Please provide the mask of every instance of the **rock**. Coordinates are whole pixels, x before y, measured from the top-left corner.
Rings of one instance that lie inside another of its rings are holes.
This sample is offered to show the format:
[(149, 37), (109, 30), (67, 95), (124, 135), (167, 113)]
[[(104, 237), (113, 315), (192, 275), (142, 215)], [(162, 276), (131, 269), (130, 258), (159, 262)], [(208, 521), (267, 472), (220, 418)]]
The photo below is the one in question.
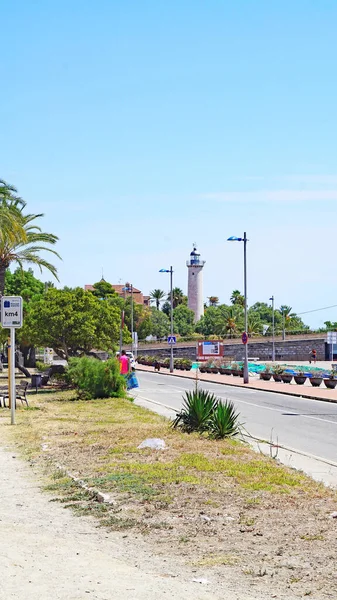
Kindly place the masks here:
[(157, 450), (161, 450), (166, 449), (166, 446), (165, 441), (159, 438), (146, 438), (138, 447), (138, 449), (151, 448), (149, 449)]
[(337, 511), (336, 511), (332, 513), (330, 515), (331, 518), (337, 518)]
[(192, 579), (192, 581), (193, 582), (206, 585), (209, 583), (207, 579), (205, 578), (196, 578)]
[(202, 514), (201, 513), (200, 518), (207, 522), (210, 522), (211, 520), (211, 518), (206, 515)]

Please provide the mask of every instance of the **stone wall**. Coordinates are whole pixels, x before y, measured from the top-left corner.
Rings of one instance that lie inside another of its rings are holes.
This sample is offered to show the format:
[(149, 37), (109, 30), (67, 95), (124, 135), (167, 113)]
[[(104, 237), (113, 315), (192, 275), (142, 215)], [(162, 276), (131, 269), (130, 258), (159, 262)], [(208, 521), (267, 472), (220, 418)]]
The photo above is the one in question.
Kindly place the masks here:
[[(278, 361), (308, 361), (310, 352), (314, 348), (317, 353), (317, 360), (329, 360), (329, 356), (325, 337), (312, 339), (302, 340), (289, 340), (275, 342), (275, 359)], [(257, 358), (262, 361), (271, 361), (272, 355), (272, 342), (268, 340), (264, 342), (249, 342), (248, 351), (249, 358)], [(243, 360), (244, 354), (244, 347), (241, 343), (225, 344), (224, 351), (226, 356), (235, 360)], [(178, 346), (174, 348), (174, 356), (177, 358), (189, 358), (196, 361), (196, 346), (186, 347)], [(166, 348), (147, 348), (138, 352), (139, 355), (144, 355), (157, 356), (163, 358), (170, 356), (170, 346)]]

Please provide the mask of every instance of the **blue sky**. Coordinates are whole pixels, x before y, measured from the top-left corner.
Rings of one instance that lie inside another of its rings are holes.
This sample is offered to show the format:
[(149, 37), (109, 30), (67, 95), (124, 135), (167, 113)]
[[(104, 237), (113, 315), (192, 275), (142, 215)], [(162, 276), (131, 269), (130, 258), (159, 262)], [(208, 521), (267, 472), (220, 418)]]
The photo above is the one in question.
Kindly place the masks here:
[[(336, 54), (337, 4), (333, 1), (278, 1), (160, 0), (38, 1), (11, 0), (2, 7), (0, 130), (0, 176), (18, 187), (31, 212), (45, 212), (43, 226), (61, 237), (58, 248), (64, 260), (59, 266), (61, 285), (82, 285), (99, 280), (103, 267), (105, 278), (113, 283), (127, 280), (146, 293), (157, 287), (168, 289), (168, 282), (158, 268), (174, 265), (176, 285), (187, 290), (186, 260), (195, 240), (206, 262), (204, 273), (204, 296), (216, 295), (226, 303), (233, 288), (242, 289), (242, 247), (225, 241), (228, 236), (248, 232), (249, 303), (275, 296), (276, 304), (290, 304), (297, 313), (337, 303), (336, 250), (336, 217), (337, 197)], [(306, 322), (316, 327), (329, 318), (337, 321), (337, 309), (306, 315)]]

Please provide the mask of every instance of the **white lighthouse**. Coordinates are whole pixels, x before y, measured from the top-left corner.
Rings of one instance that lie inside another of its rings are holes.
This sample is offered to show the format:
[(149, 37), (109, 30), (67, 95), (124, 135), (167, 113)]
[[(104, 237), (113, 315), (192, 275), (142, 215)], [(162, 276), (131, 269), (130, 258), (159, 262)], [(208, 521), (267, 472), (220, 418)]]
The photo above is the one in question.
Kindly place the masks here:
[(188, 269), (188, 307), (194, 312), (195, 318), (196, 323), (204, 313), (203, 292), (203, 269), (205, 261), (201, 260), (196, 247), (194, 247), (190, 255), (190, 260), (186, 262)]

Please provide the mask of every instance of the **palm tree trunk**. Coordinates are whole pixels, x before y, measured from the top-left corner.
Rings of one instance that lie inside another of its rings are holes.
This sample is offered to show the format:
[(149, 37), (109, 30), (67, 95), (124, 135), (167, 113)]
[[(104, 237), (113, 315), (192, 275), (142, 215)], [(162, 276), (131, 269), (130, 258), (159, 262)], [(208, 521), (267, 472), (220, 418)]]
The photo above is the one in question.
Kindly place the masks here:
[(0, 264), (0, 296), (4, 295), (5, 285), (5, 278), (6, 268), (5, 266)]

